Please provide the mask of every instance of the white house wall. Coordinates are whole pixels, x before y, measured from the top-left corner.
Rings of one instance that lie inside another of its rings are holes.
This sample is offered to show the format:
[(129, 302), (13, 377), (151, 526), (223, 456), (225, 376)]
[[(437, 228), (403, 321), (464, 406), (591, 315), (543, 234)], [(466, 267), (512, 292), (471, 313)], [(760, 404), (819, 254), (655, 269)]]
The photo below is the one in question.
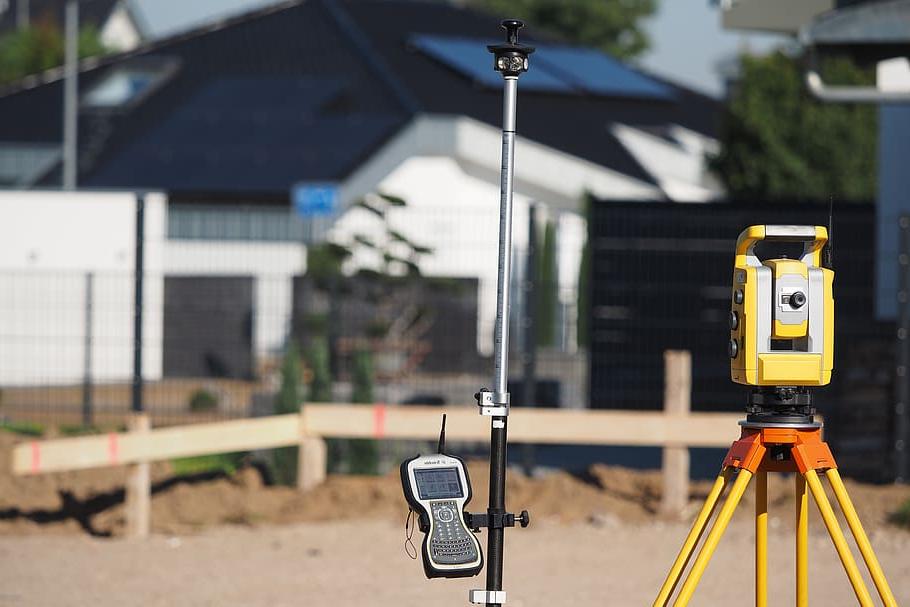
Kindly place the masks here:
[[(378, 190), (402, 197), (408, 204), (407, 208), (390, 210), (389, 216), (390, 226), (418, 244), (433, 247), (433, 254), (421, 259), (420, 266), (423, 273), (430, 276), (479, 278), (478, 325), (478, 350), (488, 355), (492, 350), (492, 330), (495, 314), (499, 217), (499, 182), (494, 183), (469, 175), (453, 158), (426, 156), (406, 159), (379, 184)], [(382, 224), (371, 213), (354, 209), (344, 214), (330, 233), (330, 238), (337, 242), (350, 242), (355, 234), (361, 233), (379, 239), (383, 232)], [(513, 224), (513, 245), (517, 250), (527, 246), (527, 213), (529, 198), (517, 192), (514, 199)], [(376, 267), (377, 259), (361, 248), (351, 263), (351, 267)]]
[[(132, 375), (133, 329), (133, 281), (136, 198), (132, 193), (67, 192), (0, 192), (0, 385), (68, 384), (81, 381), (86, 371), (84, 366), (86, 274), (93, 274), (93, 328), (92, 375), (96, 381), (128, 381)], [(163, 256), (166, 220), (166, 199), (161, 195), (151, 194), (146, 197), (146, 244), (144, 253), (146, 266), (143, 362), (144, 377), (152, 380), (162, 377), (163, 292)]]

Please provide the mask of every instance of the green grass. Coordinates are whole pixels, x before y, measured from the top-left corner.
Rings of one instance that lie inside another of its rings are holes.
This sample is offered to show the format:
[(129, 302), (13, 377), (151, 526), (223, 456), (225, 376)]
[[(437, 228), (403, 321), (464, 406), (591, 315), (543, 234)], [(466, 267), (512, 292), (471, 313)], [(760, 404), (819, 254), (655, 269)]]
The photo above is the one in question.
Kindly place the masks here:
[(97, 434), (101, 433), (102, 429), (95, 426), (87, 426), (80, 424), (61, 424), (58, 428), (60, 435), (66, 437), (73, 437)]
[(176, 475), (189, 475), (212, 472), (221, 472), (228, 475), (233, 475), (241, 465), (246, 455), (246, 451), (230, 453), (207, 455), (175, 459), (171, 461), (173, 470)]
[(893, 524), (910, 529), (910, 499), (907, 499), (899, 509), (891, 514), (889, 518)]
[(45, 429), (42, 425), (34, 422), (22, 421), (2, 421), (0, 424), (0, 430), (9, 432), (20, 435), (34, 437), (41, 437), (44, 435)]

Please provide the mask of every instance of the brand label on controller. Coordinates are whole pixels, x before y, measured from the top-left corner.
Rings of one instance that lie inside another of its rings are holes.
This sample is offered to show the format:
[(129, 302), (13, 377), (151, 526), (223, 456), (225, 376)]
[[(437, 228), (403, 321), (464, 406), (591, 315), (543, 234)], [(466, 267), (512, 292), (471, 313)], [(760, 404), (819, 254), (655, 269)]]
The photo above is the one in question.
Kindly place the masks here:
[(476, 575), (482, 569), (482, 554), (479, 542), (464, 522), (464, 508), (471, 498), (471, 486), (465, 465), (460, 458), (443, 454), (434, 454), (427, 456), (419, 456), (403, 462), (401, 466), (402, 485), (407, 502), (417, 514), (419, 528), (425, 535), (421, 550), (426, 577), (464, 577)]

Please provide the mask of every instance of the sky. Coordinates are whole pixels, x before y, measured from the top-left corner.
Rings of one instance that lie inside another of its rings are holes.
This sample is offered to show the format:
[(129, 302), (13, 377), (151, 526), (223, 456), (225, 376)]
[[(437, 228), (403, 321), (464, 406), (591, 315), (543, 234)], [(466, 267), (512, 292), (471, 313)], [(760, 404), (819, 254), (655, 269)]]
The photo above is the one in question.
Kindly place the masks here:
[[(763, 52), (781, 43), (783, 39), (777, 36), (738, 33), (725, 31), (720, 24), (720, 10), (712, 5), (711, 0), (659, 0), (658, 13), (645, 24), (651, 36), (652, 49), (639, 60), (642, 66), (658, 75), (717, 97), (723, 93), (722, 82), (716, 71), (717, 62), (734, 55), (743, 47), (755, 52)], [(200, 25), (215, 19), (274, 3), (273, 0), (131, 0), (139, 9), (152, 32), (158, 37)]]
[(717, 64), (726, 58), (734, 56), (743, 48), (755, 53), (764, 53), (786, 41), (785, 37), (766, 34), (747, 34), (724, 30), (721, 24), (721, 11), (708, 0), (659, 0), (658, 13), (646, 23), (645, 27), (651, 37), (652, 49), (638, 61), (641, 65), (655, 74), (718, 97), (723, 93), (722, 81), (717, 72)]

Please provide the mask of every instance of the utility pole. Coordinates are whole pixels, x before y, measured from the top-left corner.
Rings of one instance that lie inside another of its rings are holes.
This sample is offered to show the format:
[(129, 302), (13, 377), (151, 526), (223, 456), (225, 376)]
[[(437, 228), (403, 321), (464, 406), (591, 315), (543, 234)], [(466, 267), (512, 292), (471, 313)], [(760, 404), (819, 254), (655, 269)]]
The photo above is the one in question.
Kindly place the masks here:
[(62, 185), (65, 190), (75, 190), (77, 186), (77, 131), (78, 109), (77, 104), (78, 82), (78, 35), (79, 9), (77, 0), (67, 0), (65, 12), (65, 49), (63, 119), (63, 174)]
[(30, 15), (29, 0), (17, 0), (17, 14), (16, 16), (18, 29), (22, 30), (27, 29), (30, 25)]

